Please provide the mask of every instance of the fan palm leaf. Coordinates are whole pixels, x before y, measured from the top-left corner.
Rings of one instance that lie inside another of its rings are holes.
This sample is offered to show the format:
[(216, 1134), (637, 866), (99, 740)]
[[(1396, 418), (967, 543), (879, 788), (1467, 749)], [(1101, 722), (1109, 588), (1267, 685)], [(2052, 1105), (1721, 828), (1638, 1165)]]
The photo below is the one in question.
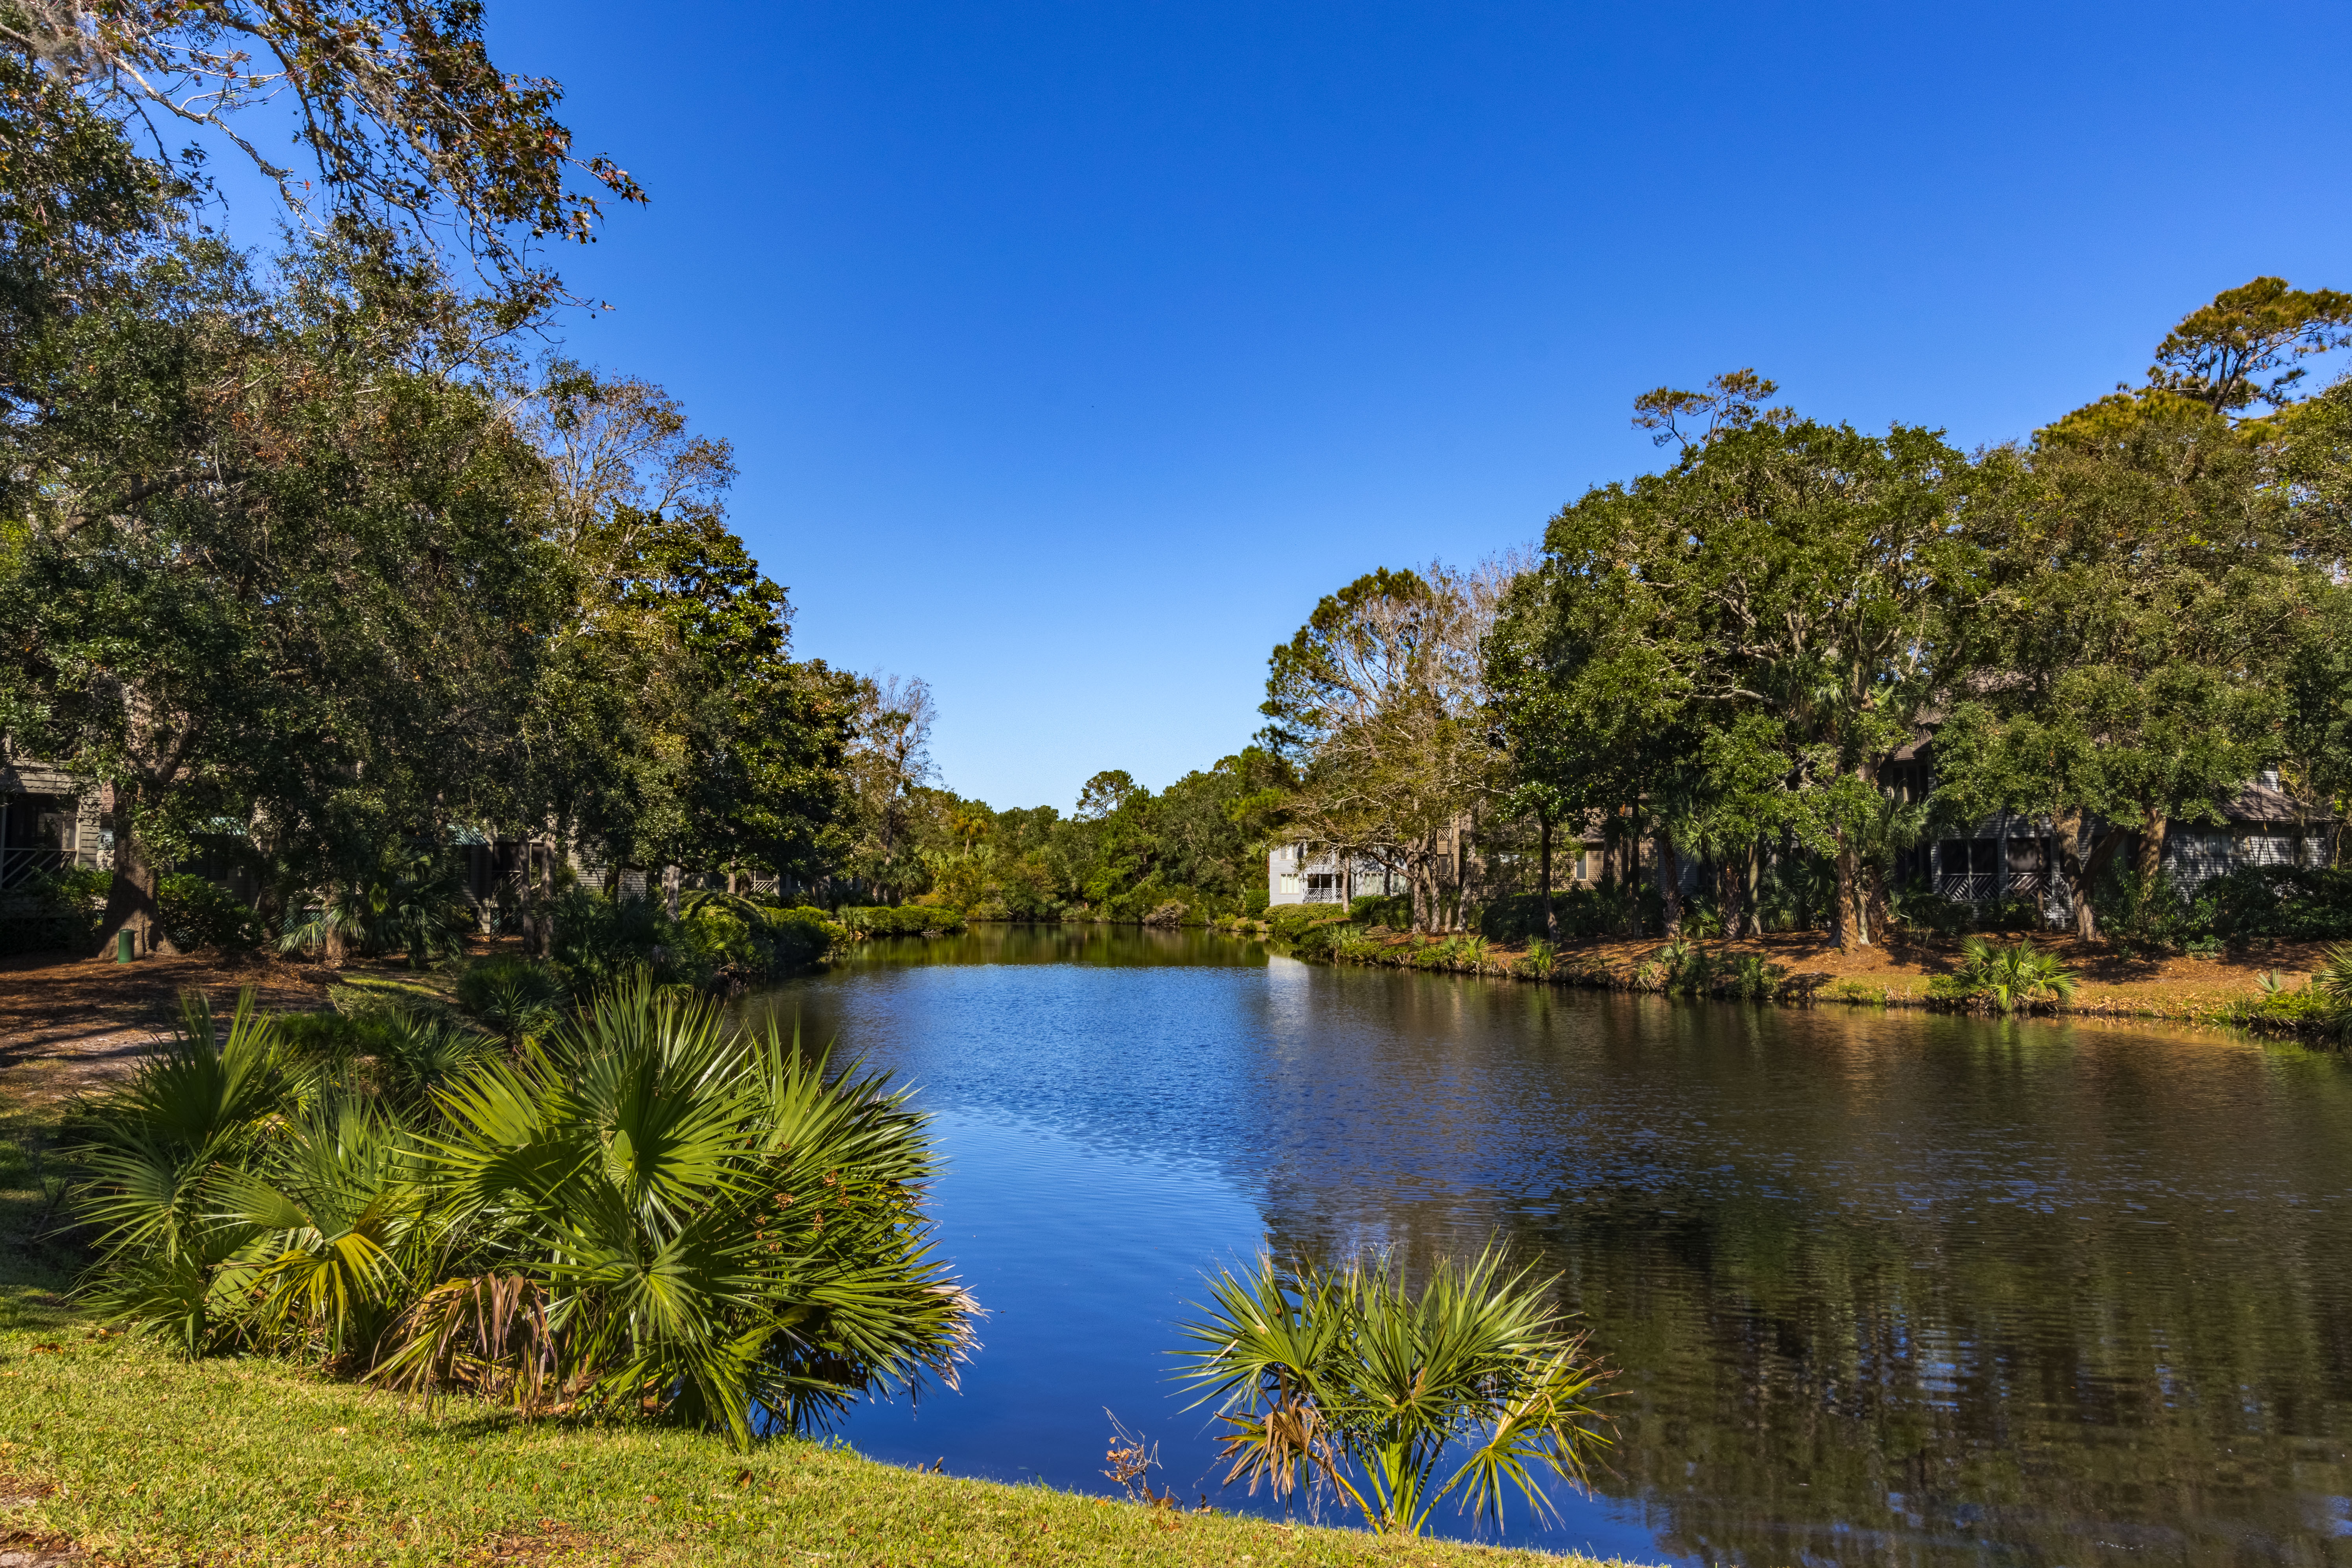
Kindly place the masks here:
[[(1265, 1258), (1245, 1277), (1221, 1274), (1212, 1282), (1205, 1317), (1187, 1326), (1182, 1378), (1225, 1422), (1226, 1481), (1268, 1482), (1278, 1497), (1327, 1480), (1354, 1502), (1377, 1531), (1418, 1535), (1437, 1503), (1459, 1492), (1463, 1507), (1499, 1524), (1507, 1491), (1517, 1490), (1540, 1517), (1551, 1508), (1532, 1467), (1540, 1464), (1576, 1485), (1587, 1479), (1587, 1453), (1605, 1441), (1595, 1397), (1603, 1375), (1550, 1302), (1556, 1282), (1507, 1265), (1492, 1248), (1467, 1265), (1441, 1264), (1416, 1292), (1387, 1263), (1359, 1260), (1337, 1270), (1283, 1268)], [(1442, 1460), (1467, 1442), (1469, 1454), (1441, 1479)]]
[[(488, 1062), (436, 1097), (448, 1131), (425, 1141), (452, 1252), (546, 1283), (546, 1321), (569, 1375), (589, 1401), (635, 1407), (650, 1400), (677, 1418), (717, 1427), (747, 1443), (762, 1415), (797, 1427), (823, 1419), (862, 1391), (949, 1378), (968, 1342), (971, 1304), (933, 1258), (916, 1198), (933, 1164), (919, 1122), (879, 1077), (828, 1073), (824, 1055), (807, 1056), (775, 1034), (744, 1036), (707, 1003), (664, 994), (644, 979), (604, 996), (519, 1059)], [(414, 1313), (394, 1362), (404, 1376), (430, 1378), (438, 1353), (416, 1347), (446, 1330), (443, 1319)]]

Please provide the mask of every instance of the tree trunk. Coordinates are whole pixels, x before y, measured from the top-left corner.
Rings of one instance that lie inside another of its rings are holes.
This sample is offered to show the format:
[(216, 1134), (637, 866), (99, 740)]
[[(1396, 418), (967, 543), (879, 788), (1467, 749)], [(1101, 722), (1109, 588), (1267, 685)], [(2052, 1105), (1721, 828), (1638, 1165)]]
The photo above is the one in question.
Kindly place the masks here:
[(1726, 937), (1738, 940), (1747, 935), (1744, 889), (1745, 866), (1739, 858), (1726, 859), (1717, 868), (1718, 897), (1723, 914)]
[(2089, 896), (2096, 879), (2122, 841), (2123, 830), (2112, 826), (2086, 846), (2084, 840), (2089, 829), (2088, 815), (2077, 807), (2052, 813), (2054, 846), (2072, 906), (2075, 937), (2085, 942), (2097, 940), (2096, 918)]
[(116, 818), (113, 879), (100, 929), (95, 956), (107, 957), (121, 930), (132, 931), (134, 952), (142, 954), (152, 952), (158, 921), (155, 897), (156, 874), (138, 837), (136, 811), (129, 805), (128, 792), (119, 792)]
[(1539, 816), (1539, 872), (1541, 886), (1541, 909), (1546, 941), (1556, 946), (1559, 939), (1557, 917), (1553, 899), (1553, 846), (1554, 826), (1549, 816)]
[(2159, 810), (2151, 809), (2140, 836), (2137, 869), (2144, 886), (2149, 883), (2161, 872), (2169, 819)]
[(1842, 831), (1833, 860), (1834, 884), (1832, 915), (1832, 936), (1840, 952), (1851, 952), (1870, 943), (1867, 932), (1856, 930), (1857, 855)]
[(667, 865), (663, 868), (661, 879), (665, 907), (670, 919), (676, 920), (679, 913), (680, 891), (682, 877), (680, 868), (674, 865)]
[(1661, 895), (1663, 935), (1670, 939), (1679, 935), (1683, 911), (1679, 885), (1680, 868), (1678, 855), (1666, 831), (1662, 828), (1655, 835), (1657, 880)]
[(1884, 860), (1874, 860), (1868, 868), (1865, 913), (1867, 928), (1881, 943), (1886, 941), (1889, 923), (1885, 868)]

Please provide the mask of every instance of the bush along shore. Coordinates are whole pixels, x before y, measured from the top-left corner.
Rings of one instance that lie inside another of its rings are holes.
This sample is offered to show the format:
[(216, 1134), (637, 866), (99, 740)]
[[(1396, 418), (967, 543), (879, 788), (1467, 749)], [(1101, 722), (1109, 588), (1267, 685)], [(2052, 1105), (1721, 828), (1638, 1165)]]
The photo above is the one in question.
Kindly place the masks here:
[(2352, 947), (2272, 939), (2178, 953), (2027, 932), (1954, 935), (1904, 931), (1889, 943), (1845, 953), (1819, 932), (1786, 932), (1743, 939), (1589, 937), (1555, 945), (1536, 938), (1508, 942), (1471, 932), (1421, 933), (1382, 923), (1394, 901), (1365, 898), (1347, 910), (1333, 905), (1277, 905), (1260, 921), (1239, 923), (1293, 957), (1318, 962), (1517, 980), (1538, 984), (1805, 1005), (1838, 1004), (2006, 1015), (2151, 1019), (2235, 1026), (2267, 1036), (2335, 1045), (2352, 1037)]

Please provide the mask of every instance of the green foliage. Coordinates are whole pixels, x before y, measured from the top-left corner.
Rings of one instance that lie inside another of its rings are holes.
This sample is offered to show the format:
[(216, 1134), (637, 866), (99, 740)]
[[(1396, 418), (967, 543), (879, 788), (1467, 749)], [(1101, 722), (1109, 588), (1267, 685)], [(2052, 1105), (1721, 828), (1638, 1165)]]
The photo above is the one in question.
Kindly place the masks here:
[(2254, 997), (2232, 1001), (2221, 1013), (2221, 1021), (2262, 1036), (2313, 1037), (2341, 1043), (2352, 1036), (2352, 1014), (2340, 993), (2313, 984), (2289, 991), (2273, 982)]
[(457, 1005), (511, 1048), (519, 1048), (541, 1037), (557, 1023), (571, 989), (568, 979), (551, 964), (519, 956), (501, 956), (473, 962), (458, 976), (455, 986)]
[(1928, 994), (1931, 999), (2000, 1014), (2019, 1012), (2072, 998), (2076, 977), (2061, 964), (2054, 954), (2035, 948), (2029, 938), (2003, 947), (1979, 936), (1970, 936), (1963, 945), (1961, 961), (1953, 973), (1930, 981)]
[(845, 908), (836, 912), (838, 922), (845, 931), (861, 939), (912, 937), (959, 932), (966, 926), (962, 912), (951, 908), (907, 905)]
[(669, 917), (662, 904), (650, 899), (612, 900), (577, 886), (557, 894), (550, 908), (554, 931), (549, 955), (570, 976), (575, 996), (608, 988), (640, 972), (650, 973), (658, 984), (700, 989), (711, 985), (719, 973), (718, 962), (695, 929)]
[(1585, 1483), (1593, 1454), (1607, 1442), (1597, 1396), (1604, 1375), (1552, 1303), (1558, 1282), (1512, 1268), (1491, 1248), (1465, 1266), (1441, 1260), (1416, 1290), (1391, 1262), (1358, 1260), (1338, 1269), (1282, 1266), (1265, 1257), (1245, 1275), (1218, 1274), (1202, 1318), (1183, 1325), (1182, 1379), (1202, 1404), (1213, 1404), (1226, 1432), (1220, 1458), (1232, 1462), (1223, 1480), (1268, 1485), (1277, 1500), (1330, 1487), (1347, 1497), (1378, 1532), (1419, 1536), (1433, 1509), (1449, 1496), (1499, 1529), (1507, 1489), (1521, 1493), (1539, 1520), (1553, 1510), (1534, 1473), (1538, 1466), (1576, 1485)]
[(783, 974), (804, 969), (822, 961), (825, 955), (846, 942), (848, 930), (822, 910), (803, 906), (786, 908), (769, 906), (760, 911), (761, 934), (768, 945), (771, 973)]
[(1410, 894), (1400, 893), (1393, 895), (1368, 894), (1356, 896), (1349, 904), (1349, 919), (1355, 923), (1367, 926), (1379, 925), (1396, 930), (1408, 929), (1412, 922)]
[(281, 952), (321, 949), (332, 939), (356, 943), (363, 953), (404, 952), (413, 968), (461, 952), (466, 939), (478, 929), (478, 916), (463, 895), (461, 876), (449, 857), (427, 849), (395, 844), (383, 847), (367, 873), (332, 885), (320, 903), (288, 910), (279, 941)]
[(1264, 918), (1274, 941), (1296, 946), (1315, 931), (1348, 924), (1349, 916), (1338, 906), (1329, 904), (1286, 904), (1268, 907)]
[(1928, 879), (1915, 879), (1889, 891), (1889, 913), (1898, 929), (1908, 932), (1936, 936), (1953, 936), (1969, 930), (1975, 921), (1973, 907), (1941, 895)]
[(1745, 954), (1733, 958), (1717, 983), (1720, 994), (1731, 998), (1744, 1000), (1764, 1000), (1775, 994), (1787, 973), (1785, 967), (1769, 961), (1760, 954)]
[(194, 999), (176, 1039), (84, 1113), (89, 1180), (77, 1202), (100, 1239), (91, 1298), (109, 1317), (169, 1339), (190, 1355), (238, 1347), (289, 1352), (428, 1394), (462, 1387), (507, 1397), (530, 1415), (564, 1401), (620, 1417), (653, 1414), (750, 1442), (758, 1409), (801, 1431), (822, 1423), (865, 1390), (949, 1376), (966, 1342), (970, 1303), (932, 1258), (917, 1199), (933, 1167), (919, 1120), (879, 1077), (831, 1071), (826, 1055), (730, 1028), (713, 1005), (674, 999), (642, 979), (594, 1001), (536, 1047), (511, 1054), (449, 1020), (411, 1013), (350, 1025), (374, 1050), (372, 1074), (341, 1072), (316, 1037), (299, 1054), (245, 996), (226, 1030)]
[(0, 955), (16, 952), (62, 951), (86, 953), (95, 932), (99, 907), (110, 876), (78, 868), (32, 878), (10, 889), (5, 899), (0, 899)]
[[(1613, 881), (1555, 891), (1552, 902), (1559, 936), (1568, 941), (1587, 940), (1654, 928), (1663, 917), (1658, 890), (1647, 885), (1628, 889)], [(1514, 894), (1486, 902), (1477, 912), (1478, 932), (1492, 941), (1522, 943), (1546, 933), (1539, 894)]]
[(262, 943), (267, 934), (255, 911), (226, 889), (206, 879), (191, 874), (175, 874), (159, 879), (156, 890), (159, 913), (163, 931), (174, 945), (184, 950), (249, 951)]

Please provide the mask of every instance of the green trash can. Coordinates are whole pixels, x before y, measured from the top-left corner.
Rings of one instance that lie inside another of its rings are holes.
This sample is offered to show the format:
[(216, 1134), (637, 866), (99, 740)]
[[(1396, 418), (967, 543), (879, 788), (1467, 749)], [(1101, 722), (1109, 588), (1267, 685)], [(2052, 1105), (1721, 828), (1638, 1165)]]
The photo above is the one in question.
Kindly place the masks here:
[(123, 928), (118, 933), (116, 963), (131, 963), (136, 956), (134, 933), (130, 928)]

